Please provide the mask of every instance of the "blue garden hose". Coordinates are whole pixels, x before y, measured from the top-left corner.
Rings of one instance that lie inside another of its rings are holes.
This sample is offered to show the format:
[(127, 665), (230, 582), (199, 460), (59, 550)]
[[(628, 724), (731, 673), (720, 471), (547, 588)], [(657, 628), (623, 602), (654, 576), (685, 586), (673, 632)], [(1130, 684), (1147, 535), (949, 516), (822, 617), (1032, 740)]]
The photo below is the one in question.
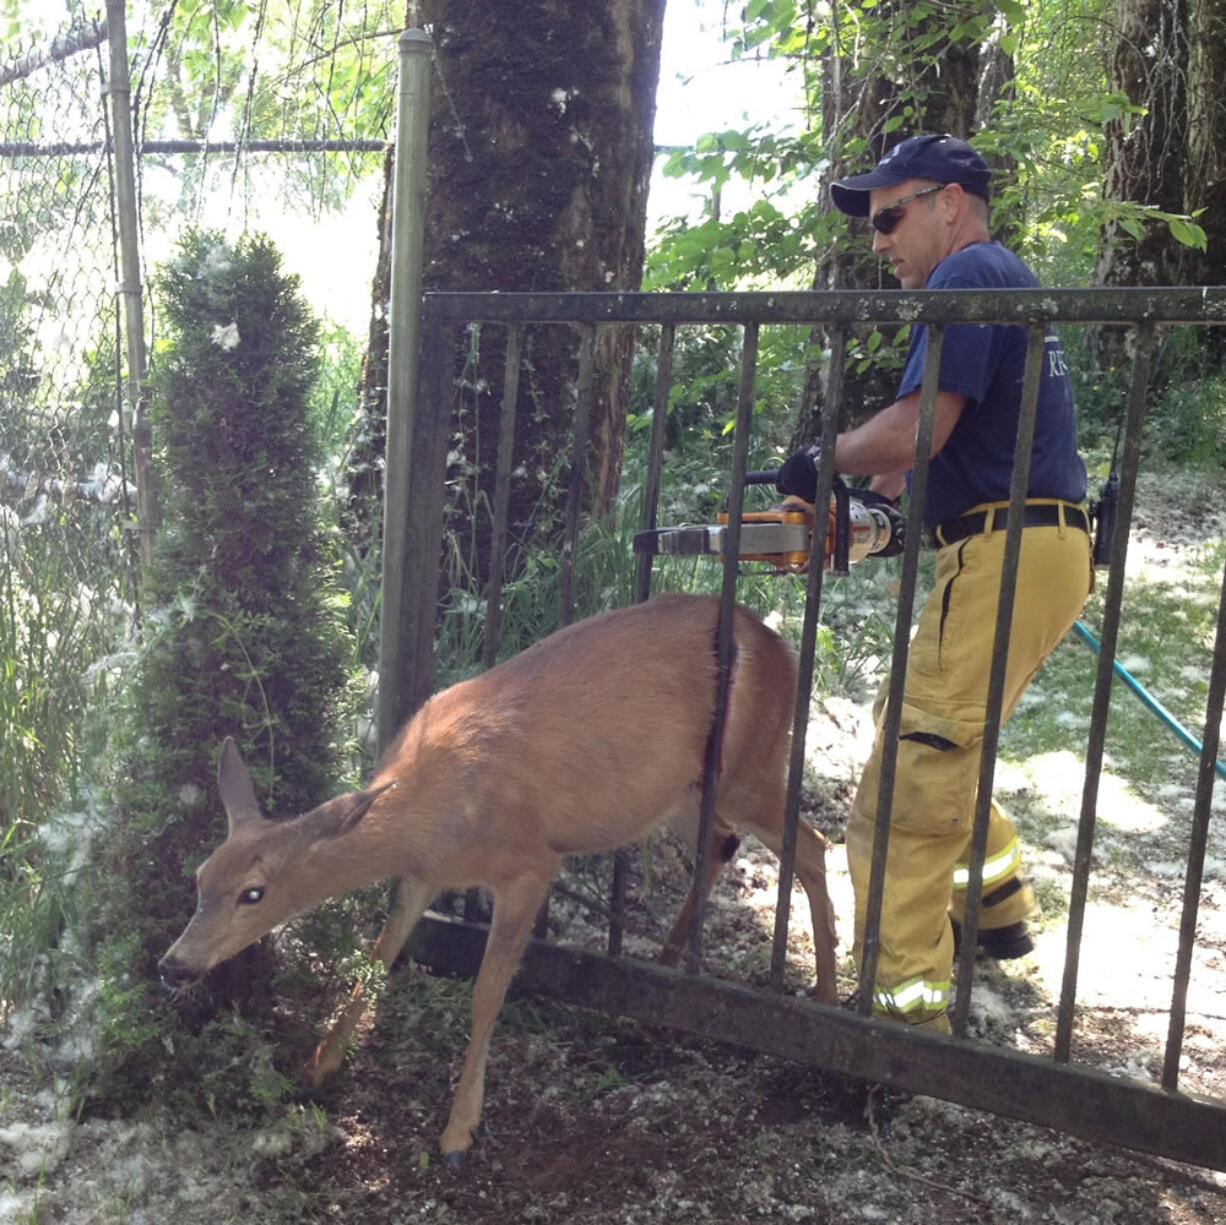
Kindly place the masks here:
[[(1199, 757), (1203, 751), (1203, 744), (1182, 726), (1166, 708), (1151, 695), (1119, 661), (1115, 660), (1113, 664), (1114, 671), (1138, 697), (1146, 707), (1160, 719), (1172, 733)], [(1101, 644), (1082, 621), (1076, 620), (1073, 627), (1079, 635), (1097, 654), (1100, 650)], [(1216, 762), (1216, 771), (1221, 777), (1226, 778), (1226, 766), (1219, 758)]]

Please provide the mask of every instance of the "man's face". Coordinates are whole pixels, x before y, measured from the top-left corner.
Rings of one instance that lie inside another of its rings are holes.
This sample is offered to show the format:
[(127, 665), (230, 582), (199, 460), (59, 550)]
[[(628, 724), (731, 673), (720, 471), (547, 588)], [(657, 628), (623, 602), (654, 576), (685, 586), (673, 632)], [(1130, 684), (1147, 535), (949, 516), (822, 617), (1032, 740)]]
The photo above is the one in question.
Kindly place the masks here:
[[(909, 290), (922, 289), (931, 271), (949, 252), (950, 232), (945, 209), (941, 207), (942, 191), (937, 190), (901, 205), (901, 217), (888, 235), (873, 230), (873, 251), (888, 258), (903, 288)], [(896, 185), (873, 190), (870, 195), (869, 218), (932, 185), (921, 180), (912, 179)]]

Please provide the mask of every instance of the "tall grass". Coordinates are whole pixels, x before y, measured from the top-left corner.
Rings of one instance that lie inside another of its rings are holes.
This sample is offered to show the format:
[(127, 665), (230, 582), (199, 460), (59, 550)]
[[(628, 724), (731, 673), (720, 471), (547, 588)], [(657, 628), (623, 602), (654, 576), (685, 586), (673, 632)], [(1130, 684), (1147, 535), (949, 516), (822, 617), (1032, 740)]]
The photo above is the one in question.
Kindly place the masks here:
[(0, 629), (0, 951), (0, 1012), (31, 1000), (47, 971), (49, 958), (64, 955), (58, 940), (74, 896), (73, 877), (89, 835), (85, 819), (65, 815), (89, 808), (91, 768), (105, 737), (107, 705), (122, 646), (131, 627), (131, 609), (125, 598), (130, 572), (124, 552), (116, 546), (112, 509), (97, 505), (54, 506), (44, 497), (33, 502), (24, 520), (12, 506), (1, 506)]

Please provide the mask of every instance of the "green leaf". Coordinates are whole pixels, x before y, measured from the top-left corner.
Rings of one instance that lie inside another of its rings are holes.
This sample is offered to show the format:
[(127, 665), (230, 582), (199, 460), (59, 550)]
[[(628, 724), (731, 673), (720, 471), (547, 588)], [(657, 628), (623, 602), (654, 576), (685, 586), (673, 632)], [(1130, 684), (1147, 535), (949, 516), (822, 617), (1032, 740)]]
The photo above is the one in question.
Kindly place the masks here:
[(1168, 221), (1170, 232), (1177, 242), (1183, 245), (1204, 251), (1207, 247), (1207, 237), (1205, 231), (1196, 224), (1179, 217), (1171, 217)]

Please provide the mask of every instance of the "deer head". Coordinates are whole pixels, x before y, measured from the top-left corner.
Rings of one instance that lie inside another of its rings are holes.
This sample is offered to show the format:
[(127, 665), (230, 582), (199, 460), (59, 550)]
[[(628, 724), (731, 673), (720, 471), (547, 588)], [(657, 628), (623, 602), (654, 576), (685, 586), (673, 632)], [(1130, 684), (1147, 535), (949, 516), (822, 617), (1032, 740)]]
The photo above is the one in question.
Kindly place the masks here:
[(217, 964), (231, 957), (282, 922), (338, 891), (329, 879), (326, 857), (318, 852), (356, 828), (376, 798), (392, 784), (339, 796), (292, 820), (268, 820), (259, 812), (251, 777), (232, 738), (225, 739), (218, 768), (219, 791), (228, 819), (228, 837), (196, 871), (198, 906), (186, 929), (159, 962), (165, 980), (178, 987), (196, 981)]

